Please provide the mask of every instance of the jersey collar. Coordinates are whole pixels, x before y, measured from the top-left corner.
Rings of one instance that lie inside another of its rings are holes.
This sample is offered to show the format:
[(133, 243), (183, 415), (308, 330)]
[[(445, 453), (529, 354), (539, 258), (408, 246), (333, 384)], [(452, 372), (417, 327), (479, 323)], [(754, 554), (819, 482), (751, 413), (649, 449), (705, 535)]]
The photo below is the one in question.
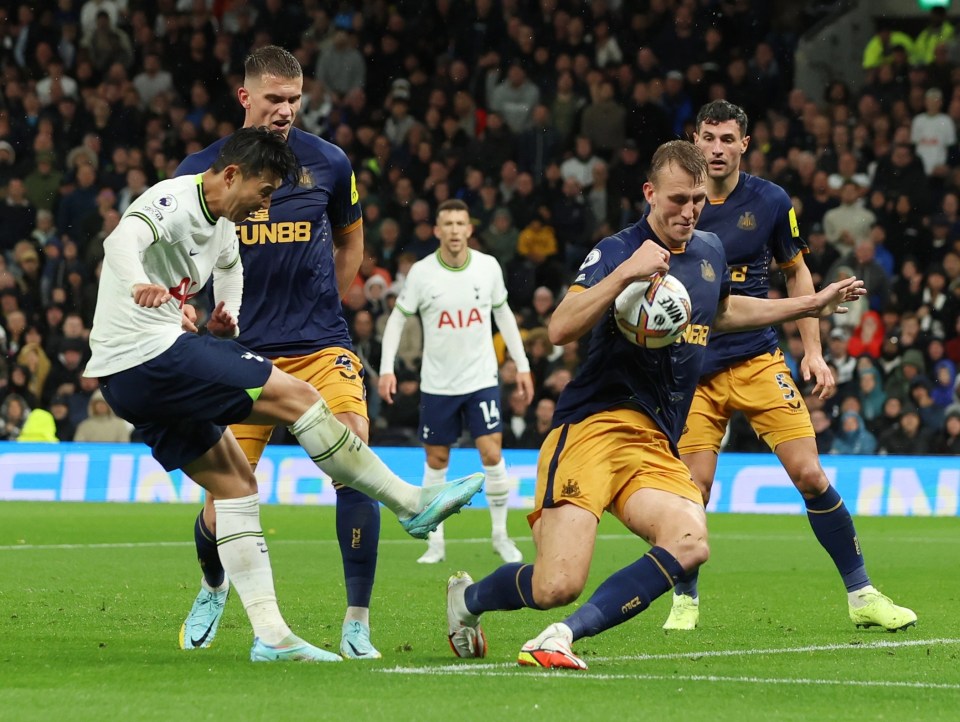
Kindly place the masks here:
[(214, 225), (218, 222), (212, 215), (207, 204), (203, 188), (203, 173), (199, 173), (195, 175), (195, 181), (197, 189), (199, 202), (202, 213), (205, 219), (210, 225)]

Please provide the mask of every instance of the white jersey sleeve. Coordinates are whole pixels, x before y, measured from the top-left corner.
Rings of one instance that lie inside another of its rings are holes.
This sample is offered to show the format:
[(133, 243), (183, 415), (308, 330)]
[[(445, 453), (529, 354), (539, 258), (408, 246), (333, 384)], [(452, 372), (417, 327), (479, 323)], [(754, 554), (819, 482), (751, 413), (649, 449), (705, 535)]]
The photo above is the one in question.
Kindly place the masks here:
[[(235, 225), (225, 218), (216, 219), (211, 216), (203, 195), (202, 175), (164, 180), (147, 191), (128, 208), (118, 226), (104, 243), (105, 261), (101, 275), (98, 298), (90, 340), (92, 355), (85, 372), (86, 376), (98, 377), (116, 373), (154, 358), (169, 348), (182, 333), (181, 318), (183, 305), (198, 293), (211, 276), (215, 265), (225, 263), (233, 257), (228, 249), (236, 246)], [(170, 290), (171, 299), (159, 308), (142, 308), (133, 301), (132, 284), (144, 282), (160, 285)], [(140, 268), (136, 267), (130, 244), (137, 244)], [(136, 239), (148, 240), (146, 247)]]

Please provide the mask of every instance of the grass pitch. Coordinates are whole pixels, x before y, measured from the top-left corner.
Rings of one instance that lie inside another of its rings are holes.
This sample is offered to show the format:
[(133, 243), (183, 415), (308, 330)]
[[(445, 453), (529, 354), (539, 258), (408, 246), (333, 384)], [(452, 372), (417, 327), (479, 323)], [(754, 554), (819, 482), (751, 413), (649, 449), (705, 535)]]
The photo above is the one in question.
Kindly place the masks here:
[[(238, 599), (232, 593), (216, 642), (210, 649), (185, 652), (177, 648), (178, 629), (195, 596), (200, 576), (193, 556), (192, 525), (197, 509), (188, 506), (15, 503), (0, 503), (0, 720), (266, 720), (373, 720), (430, 721), (699, 719), (706, 720), (957, 720), (960, 706), (960, 584), (957, 573), (960, 527), (956, 518), (859, 518), (856, 523), (874, 585), (919, 613), (919, 626), (898, 634), (854, 629), (847, 617), (845, 593), (829, 559), (816, 542), (804, 517), (714, 515), (710, 518), (712, 558), (701, 575), (701, 628), (691, 633), (661, 631), (670, 601), (666, 596), (633, 621), (574, 646), (591, 667), (586, 673), (543, 672), (515, 666), (520, 645), (567, 611), (492, 613), (483, 618), (491, 650), (485, 660), (459, 661), (446, 643), (445, 583), (449, 573), (464, 568), (478, 579), (498, 564), (488, 542), (488, 512), (470, 509), (447, 524), (447, 562), (432, 567), (414, 563), (424, 544), (408, 538), (386, 510), (372, 615), (373, 641), (384, 655), (383, 661), (334, 664), (250, 664), (251, 633)], [(331, 508), (265, 507), (261, 515), (271, 550), (281, 608), (292, 628), (313, 643), (336, 651), (345, 600)], [(636, 559), (646, 547), (609, 518), (602, 525), (587, 596), (604, 577)], [(522, 512), (511, 512), (510, 529), (528, 559), (534, 555)]]

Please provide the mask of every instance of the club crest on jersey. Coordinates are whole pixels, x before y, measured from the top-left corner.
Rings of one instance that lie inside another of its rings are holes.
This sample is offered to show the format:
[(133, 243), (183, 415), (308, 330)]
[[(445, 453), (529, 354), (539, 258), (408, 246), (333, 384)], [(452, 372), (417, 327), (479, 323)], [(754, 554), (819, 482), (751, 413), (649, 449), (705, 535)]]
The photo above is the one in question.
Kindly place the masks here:
[(177, 209), (178, 205), (176, 198), (172, 195), (167, 194), (155, 200), (153, 204), (156, 208), (162, 211), (171, 212), (175, 211)]
[(577, 482), (573, 479), (569, 479), (561, 486), (561, 497), (577, 497), (581, 496), (581, 491)]
[(702, 278), (708, 282), (713, 282), (716, 278), (716, 273), (711, 264), (706, 259), (702, 260), (700, 269)]
[(756, 230), (757, 226), (757, 221), (753, 213), (749, 211), (745, 211), (740, 217), (737, 224), (738, 228), (749, 231)]
[(303, 188), (311, 188), (315, 187), (315, 183), (313, 179), (312, 175), (308, 169), (303, 166), (300, 170), (298, 181), (298, 185)]

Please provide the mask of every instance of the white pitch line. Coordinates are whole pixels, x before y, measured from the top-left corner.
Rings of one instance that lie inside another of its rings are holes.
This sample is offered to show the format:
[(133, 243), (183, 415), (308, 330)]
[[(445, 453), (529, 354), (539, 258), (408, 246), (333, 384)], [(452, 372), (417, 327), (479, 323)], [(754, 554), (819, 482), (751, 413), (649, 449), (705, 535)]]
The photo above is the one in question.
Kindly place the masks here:
[[(859, 651), (931, 645), (947, 645), (960, 644), (960, 638), (935, 638), (895, 641), (880, 641), (857, 644), (844, 643), (786, 648), (713, 650), (655, 654), (628, 655), (612, 657), (590, 657), (587, 662), (626, 662), (683, 659), (694, 661), (704, 658), (717, 657), (776, 655), (834, 651)], [(420, 674), (443, 673), (465, 674), (493, 672), (515, 668), (517, 663), (481, 663), (477, 664), (457, 664), (423, 667), (396, 667), (378, 671), (401, 674)]]
[[(157, 541), (155, 542), (114, 542), (92, 543), (42, 544), (22, 544), (0, 545), (0, 551), (51, 550), (109, 549), (193, 546), (193, 541)], [(759, 535), (718, 533), (711, 535), (711, 540), (730, 541), (752, 541), (756, 542), (773, 541), (795, 542), (809, 539), (811, 535)], [(895, 540), (900, 544), (931, 543), (929, 544), (960, 543), (960, 535), (949, 538), (933, 537), (899, 537)], [(270, 544), (292, 545), (337, 544), (337, 539), (296, 540), (268, 538)], [(616, 541), (639, 542), (637, 537), (624, 534), (598, 534), (597, 541)], [(490, 544), (489, 537), (456, 539), (447, 537), (447, 544)], [(414, 539), (380, 539), (380, 545), (395, 545), (422, 544), (422, 541)], [(520, 543), (532, 543), (532, 539), (518, 537), (514, 540)]]
[[(805, 678), (767, 678), (746, 676), (734, 677), (710, 675), (617, 674), (585, 672), (567, 672), (559, 670), (523, 671), (510, 672), (504, 671), (485, 671), (476, 669), (477, 665), (464, 665), (458, 673), (467, 676), (504, 677), (532, 676), (537, 679), (553, 679), (590, 681), (603, 680), (664, 681), (673, 682), (722, 682), (746, 684), (795, 685), (822, 685), (826, 686), (900, 688), (960, 691), (960, 684), (893, 681), (813, 679)], [(438, 675), (448, 674), (435, 668), (422, 668), (377, 670), (381, 672), (421, 675)]]

